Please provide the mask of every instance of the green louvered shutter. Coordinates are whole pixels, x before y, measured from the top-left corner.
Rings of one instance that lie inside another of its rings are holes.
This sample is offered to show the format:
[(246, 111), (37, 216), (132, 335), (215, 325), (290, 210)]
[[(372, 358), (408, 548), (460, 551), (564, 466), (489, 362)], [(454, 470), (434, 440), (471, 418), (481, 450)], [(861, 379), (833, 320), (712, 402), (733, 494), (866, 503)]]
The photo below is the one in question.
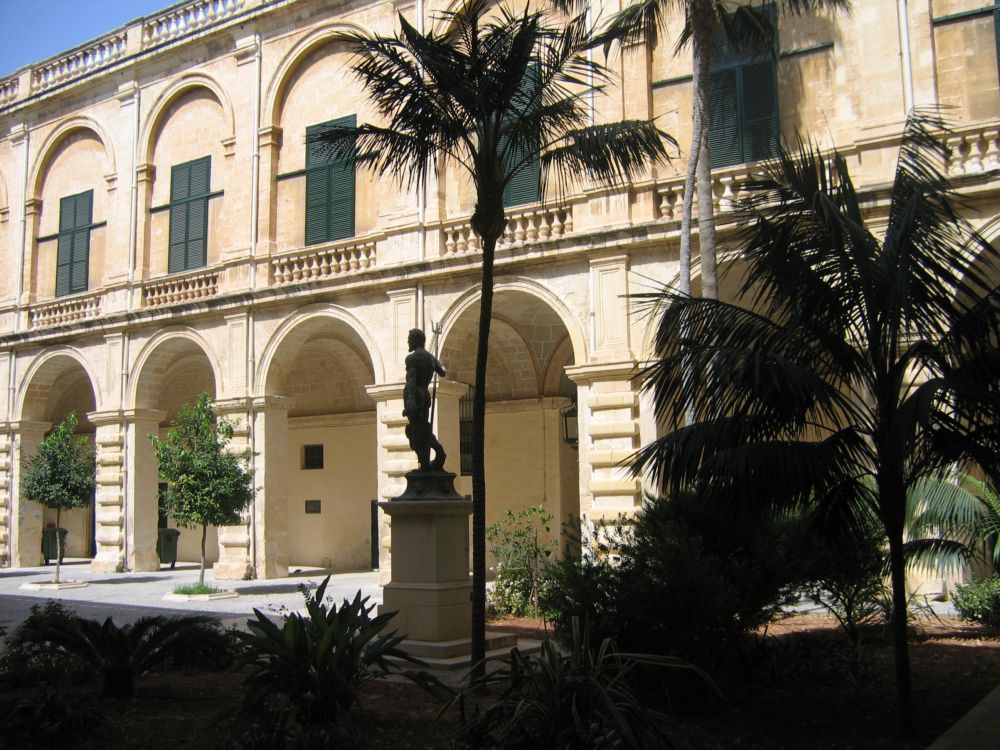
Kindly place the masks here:
[[(779, 133), (777, 86), (775, 61), (769, 52), (755, 55), (739, 50), (723, 33), (719, 32), (713, 45), (709, 90), (709, 139), (710, 163), (713, 169), (770, 158), (776, 153)], [(776, 18), (774, 6), (763, 6), (773, 24)]]
[(741, 93), (743, 136), (743, 161), (752, 162), (773, 157), (777, 152), (778, 132), (776, 72), (773, 60), (769, 59), (748, 63), (741, 68)]
[(211, 157), (205, 157), (174, 166), (171, 171), (168, 272), (173, 273), (203, 267), (207, 261), (208, 199), (211, 180)]
[[(540, 198), (540, 163), (537, 138), (534, 148), (534, 158), (525, 165), (510, 181), (505, 187), (503, 198), (504, 207), (510, 207), (537, 202)], [(538, 84), (538, 67), (535, 63), (527, 70), (520, 87), (517, 97), (524, 100), (521, 104), (522, 111), (528, 106)], [(524, 155), (522, 149), (516, 149), (509, 157), (506, 167), (516, 164)], [(501, 148), (505, 147), (505, 143), (501, 143)]]
[(332, 159), (323, 144), (311, 142), (314, 136), (332, 127), (357, 127), (356, 115), (350, 115), (324, 123), (308, 127), (306, 134), (307, 149), (306, 158), (306, 202), (305, 243), (309, 245), (352, 237), (355, 232), (355, 157)]
[(57, 242), (56, 297), (86, 291), (88, 287), (90, 230), (92, 222), (93, 190), (60, 199), (59, 232)]
[(712, 169), (741, 163), (743, 159), (742, 142), (740, 123), (740, 106), (737, 67), (711, 73), (709, 85), (709, 124), (708, 131), (710, 164)]

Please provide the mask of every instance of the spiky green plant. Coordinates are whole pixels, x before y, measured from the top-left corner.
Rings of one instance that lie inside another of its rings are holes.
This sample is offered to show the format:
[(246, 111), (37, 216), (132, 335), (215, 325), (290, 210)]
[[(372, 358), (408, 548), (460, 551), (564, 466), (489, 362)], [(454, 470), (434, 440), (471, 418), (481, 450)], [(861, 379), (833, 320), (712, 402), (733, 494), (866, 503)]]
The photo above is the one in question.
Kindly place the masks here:
[(172, 659), (199, 653), (213, 656), (228, 649), (228, 642), (213, 619), (202, 616), (188, 616), (173, 618), (158, 616), (140, 618), (133, 623), (117, 626), (109, 616), (104, 622), (77, 616), (45, 618), (24, 638), (26, 642), (62, 648), (99, 672), (103, 680), (103, 695), (110, 697), (127, 697), (133, 695), (136, 680), (154, 668)]
[(246, 650), (240, 662), (250, 671), (240, 713), (279, 743), (294, 727), (308, 733), (310, 727), (329, 725), (343, 728), (349, 726), (349, 713), (365, 683), (376, 676), (394, 670), (390, 659), (414, 661), (397, 647), (405, 637), (383, 633), (394, 613), (371, 616), (374, 607), (358, 592), (352, 601), (344, 600), (340, 606), (326, 604), (324, 597), (329, 581), (329, 575), (312, 594), (306, 594), (306, 614), (290, 613), (279, 625), (255, 608), (255, 618), (247, 622), (248, 632), (237, 633)]

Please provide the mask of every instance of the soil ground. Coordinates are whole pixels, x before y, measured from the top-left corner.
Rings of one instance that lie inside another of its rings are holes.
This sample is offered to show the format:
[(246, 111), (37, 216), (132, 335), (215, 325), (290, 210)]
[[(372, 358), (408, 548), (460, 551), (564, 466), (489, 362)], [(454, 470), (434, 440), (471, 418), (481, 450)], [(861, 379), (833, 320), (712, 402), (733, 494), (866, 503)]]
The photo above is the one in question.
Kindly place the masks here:
[[(772, 624), (742, 665), (716, 676), (724, 700), (705, 695), (674, 696), (680, 730), (694, 749), (732, 748), (770, 750), (785, 748), (908, 750), (925, 747), (1000, 683), (1000, 635), (950, 618), (920, 624), (910, 639), (917, 738), (910, 743), (896, 739), (894, 674), (891, 645), (879, 632), (870, 633), (853, 669), (846, 669), (843, 637), (832, 618), (802, 614)], [(149, 674), (139, 682), (134, 699), (100, 699), (93, 682), (74, 688), (73, 700), (85, 721), (77, 739), (55, 745), (90, 750), (113, 748), (190, 749), (226, 748), (234, 731), (234, 710), (239, 704), (241, 674), (184, 670)], [(440, 703), (412, 683), (378, 680), (365, 687), (355, 718), (370, 749), (444, 748), (458, 718), (450, 715), (431, 725)], [(493, 624), (498, 629), (514, 630), (524, 637), (544, 636), (543, 625), (537, 621), (509, 620)], [(0, 733), (0, 747), (45, 747), (41, 739), (15, 739), (5, 732)], [(20, 699), (34, 697), (30, 692), (16, 693), (0, 685), (0, 712)]]

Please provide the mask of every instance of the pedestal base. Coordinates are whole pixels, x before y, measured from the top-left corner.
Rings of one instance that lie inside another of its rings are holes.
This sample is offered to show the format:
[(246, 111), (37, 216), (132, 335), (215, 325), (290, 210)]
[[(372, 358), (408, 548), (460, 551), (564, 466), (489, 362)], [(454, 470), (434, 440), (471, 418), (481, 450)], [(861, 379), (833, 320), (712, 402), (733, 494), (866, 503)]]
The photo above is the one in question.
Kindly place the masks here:
[(392, 566), (391, 580), (384, 588), (380, 612), (397, 612), (389, 627), (415, 641), (428, 642), (454, 641), (467, 636), (471, 628), (471, 583), (469, 577), (468, 519), (473, 505), (456, 493), (453, 484), (455, 475), (447, 472), (423, 472), (418, 470), (407, 474), (407, 490), (396, 499), (378, 504), (391, 518), (391, 544)]

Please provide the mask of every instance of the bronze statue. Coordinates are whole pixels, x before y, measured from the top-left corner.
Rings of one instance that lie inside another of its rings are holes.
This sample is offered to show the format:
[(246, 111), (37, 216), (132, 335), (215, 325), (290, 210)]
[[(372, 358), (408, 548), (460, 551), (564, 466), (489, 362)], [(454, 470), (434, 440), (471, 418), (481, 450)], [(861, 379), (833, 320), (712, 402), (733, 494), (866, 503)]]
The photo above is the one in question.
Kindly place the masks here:
[[(403, 396), (404, 406), (403, 415), (409, 422), (405, 430), (411, 449), (416, 453), (420, 471), (442, 471), (446, 455), (443, 448), (433, 433), (431, 422), (431, 411), (432, 401), (429, 388), (435, 372), (442, 376), (447, 373), (436, 357), (424, 348), (426, 340), (424, 332), (419, 329), (412, 329), (408, 336), (408, 347), (410, 352), (405, 360), (406, 379)], [(431, 448), (435, 454), (434, 461), (430, 459)]]

